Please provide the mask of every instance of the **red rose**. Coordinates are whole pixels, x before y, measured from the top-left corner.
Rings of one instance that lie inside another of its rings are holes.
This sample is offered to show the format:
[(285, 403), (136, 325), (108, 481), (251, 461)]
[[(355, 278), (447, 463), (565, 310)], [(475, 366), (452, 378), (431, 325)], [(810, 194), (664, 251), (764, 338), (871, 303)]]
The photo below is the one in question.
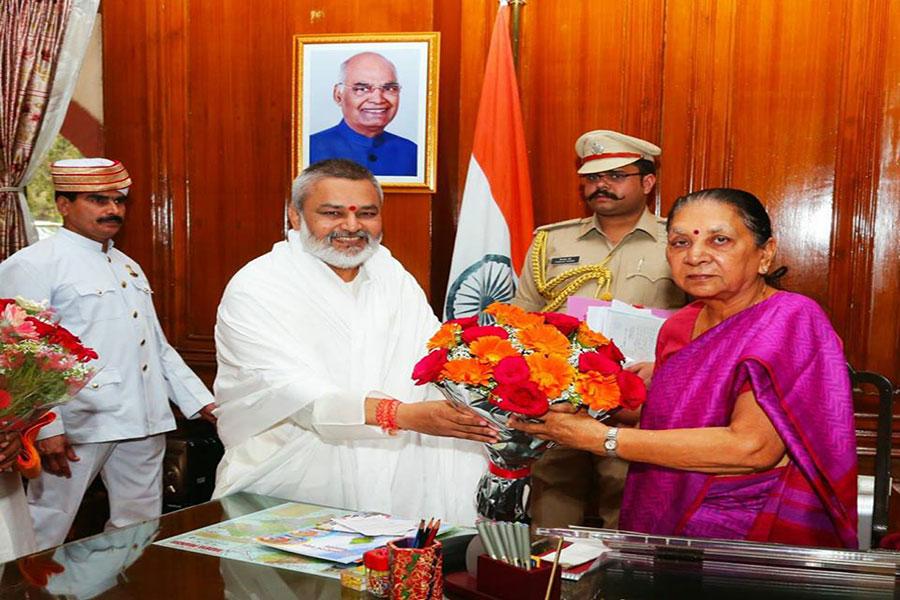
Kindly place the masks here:
[(617, 346), (611, 341), (609, 343), (596, 349), (597, 352), (606, 356), (612, 360), (620, 363), (624, 361), (625, 357)]
[(62, 327), (58, 327), (52, 336), (50, 341), (60, 345), (72, 352), (78, 352), (82, 347), (79, 338), (64, 328)]
[(478, 317), (476, 314), (475, 316), (453, 319), (446, 322), (449, 323), (453, 323), (458, 325), (464, 330), (476, 326), (478, 323)]
[(546, 395), (531, 381), (519, 385), (507, 384), (498, 385), (493, 391), (498, 406), (504, 410), (528, 416), (539, 416), (544, 414), (548, 411), (549, 405)]
[(81, 346), (79, 350), (75, 353), (79, 362), (87, 362), (94, 359), (98, 359), (98, 354), (91, 348)]
[(605, 375), (611, 375), (617, 373), (621, 370), (621, 366), (619, 362), (613, 360), (608, 356), (599, 352), (585, 352), (580, 355), (578, 361), (578, 367), (581, 372), (595, 371)]
[(577, 330), (581, 322), (579, 319), (565, 314), (553, 312), (547, 312), (545, 313), (536, 313), (543, 316), (546, 323), (552, 325), (558, 329), (561, 333), (567, 337)]
[(0, 389), (0, 409), (4, 409), (8, 407), (12, 400), (11, 394), (7, 390)]
[(15, 300), (14, 299), (6, 298), (0, 298), (0, 312), (2, 312), (7, 306), (11, 304), (15, 304)]
[(461, 335), (462, 341), (467, 344), (469, 344), (476, 339), (486, 336), (496, 336), (502, 339), (508, 339), (509, 335), (507, 331), (503, 328), (498, 326), (478, 326), (463, 330)]
[(448, 350), (443, 348), (431, 352), (421, 359), (415, 366), (411, 377), (416, 381), (416, 385), (423, 385), (437, 380), (440, 373), (448, 359)]
[(646, 399), (647, 389), (642, 379), (631, 371), (623, 370), (617, 374), (617, 382), (620, 388), (621, 394), (620, 401), (623, 407), (630, 410), (634, 410), (640, 407)]
[[(81, 362), (85, 362), (99, 357), (93, 349), (83, 346), (80, 339), (63, 327), (59, 326), (50, 326), (36, 319), (32, 321), (42, 336), (47, 337), (49, 343), (58, 344), (75, 356)], [(44, 336), (44, 332), (49, 333), (49, 336)], [(41, 326), (48, 329), (40, 329)]]
[(524, 358), (520, 356), (512, 356), (502, 359), (494, 368), (494, 377), (498, 384), (516, 384), (528, 381), (530, 374), (530, 370)]
[(27, 316), (24, 321), (31, 323), (34, 326), (35, 330), (40, 337), (44, 338), (53, 343), (52, 339), (58, 328), (58, 326), (50, 324), (31, 316)]

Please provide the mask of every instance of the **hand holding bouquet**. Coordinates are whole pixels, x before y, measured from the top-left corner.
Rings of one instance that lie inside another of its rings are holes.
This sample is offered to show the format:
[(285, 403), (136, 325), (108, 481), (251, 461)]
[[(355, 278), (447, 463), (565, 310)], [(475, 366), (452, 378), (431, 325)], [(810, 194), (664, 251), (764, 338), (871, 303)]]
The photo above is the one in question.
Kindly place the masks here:
[(19, 461), (19, 469), (27, 476), (36, 476), (40, 471), (40, 462), (32, 443), (40, 428), (53, 420), (53, 415), (48, 413), (49, 409), (62, 403), (78, 392), (93, 375), (93, 370), (85, 363), (98, 357), (95, 351), (82, 345), (79, 339), (54, 321), (54, 312), (44, 304), (18, 298), (14, 299), (0, 299), (0, 431), (15, 431), (23, 436), (23, 451)]
[(434, 383), (452, 401), (466, 406), (499, 427), (500, 441), (488, 445), (489, 471), (480, 481), (477, 502), (481, 516), (502, 520), (525, 520), (524, 494), (532, 462), (550, 446), (550, 442), (543, 441), (507, 427), (507, 418), (512, 415), (534, 418), (547, 412), (551, 404), (564, 402), (587, 409), (592, 416), (602, 420), (623, 407), (635, 410), (646, 398), (646, 388), (638, 376), (622, 369), (623, 355), (612, 341), (574, 317), (557, 313), (530, 313), (511, 305), (494, 303), (484, 311), (495, 320), (495, 325), (479, 326), (477, 316), (447, 321), (427, 344), (431, 352), (418, 362), (412, 375), (418, 384)]

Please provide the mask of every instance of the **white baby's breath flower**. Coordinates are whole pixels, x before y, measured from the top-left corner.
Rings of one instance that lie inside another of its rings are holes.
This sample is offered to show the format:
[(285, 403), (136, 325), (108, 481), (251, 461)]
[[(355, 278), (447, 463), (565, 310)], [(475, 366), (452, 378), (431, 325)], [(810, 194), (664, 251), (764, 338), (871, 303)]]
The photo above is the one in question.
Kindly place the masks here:
[(15, 299), (17, 305), (29, 312), (40, 313), (46, 311), (49, 307), (49, 300), (37, 301), (24, 298), (20, 296), (16, 296)]

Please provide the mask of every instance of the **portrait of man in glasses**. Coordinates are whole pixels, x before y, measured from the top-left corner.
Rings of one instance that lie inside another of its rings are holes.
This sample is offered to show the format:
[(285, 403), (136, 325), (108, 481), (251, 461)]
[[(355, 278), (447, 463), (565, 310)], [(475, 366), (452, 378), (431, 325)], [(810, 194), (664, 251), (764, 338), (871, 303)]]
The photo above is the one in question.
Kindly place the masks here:
[(416, 143), (385, 130), (399, 110), (401, 89), (395, 65), (381, 54), (370, 52), (362, 52), (352, 56), (341, 63), (339, 79), (332, 89), (332, 99), (341, 108), (342, 118), (337, 125), (310, 135), (309, 143), (310, 164), (326, 159), (335, 158), (349, 159), (364, 166), (377, 176), (416, 176), (418, 147)]

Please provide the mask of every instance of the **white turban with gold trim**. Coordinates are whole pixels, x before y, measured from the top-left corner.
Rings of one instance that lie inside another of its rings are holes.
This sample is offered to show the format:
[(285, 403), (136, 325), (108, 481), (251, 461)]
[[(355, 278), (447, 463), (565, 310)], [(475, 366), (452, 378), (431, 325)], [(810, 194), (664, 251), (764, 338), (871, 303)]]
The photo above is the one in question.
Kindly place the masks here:
[(56, 192), (75, 192), (79, 193), (115, 190), (127, 195), (132, 182), (128, 173), (124, 166), (120, 161), (103, 158), (83, 158), (81, 159), (65, 159), (54, 162), (50, 168), (54, 186)]

